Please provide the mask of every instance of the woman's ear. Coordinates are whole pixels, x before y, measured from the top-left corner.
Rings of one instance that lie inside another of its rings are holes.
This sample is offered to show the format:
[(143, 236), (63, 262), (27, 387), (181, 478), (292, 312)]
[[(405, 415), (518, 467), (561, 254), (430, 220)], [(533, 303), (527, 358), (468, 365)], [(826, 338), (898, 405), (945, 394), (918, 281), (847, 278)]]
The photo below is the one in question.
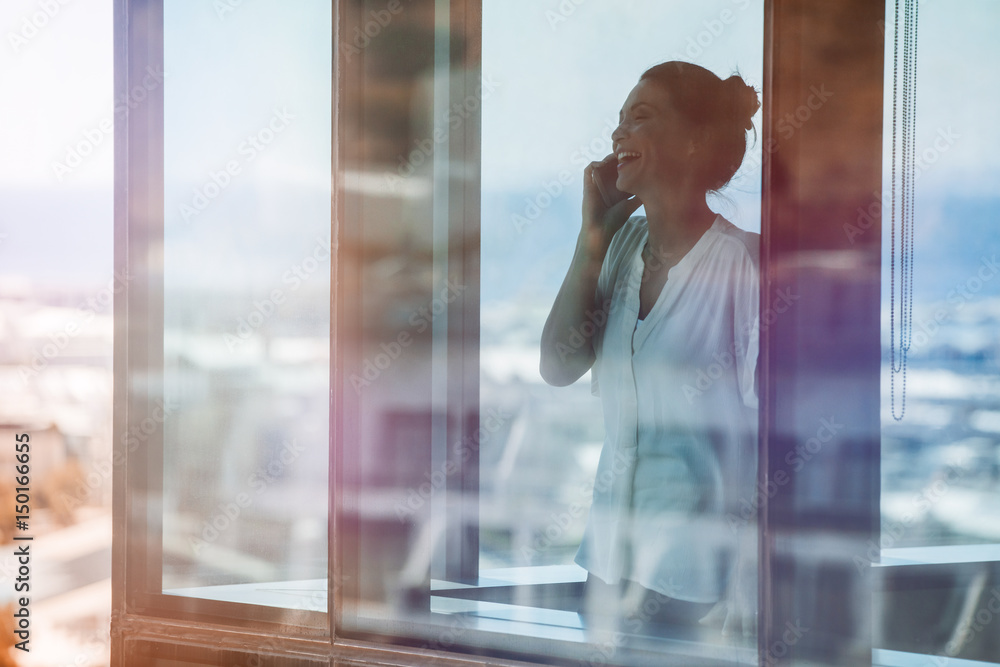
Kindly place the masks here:
[(706, 143), (707, 139), (707, 128), (702, 127), (692, 129), (688, 136), (688, 141), (686, 151), (686, 157), (690, 158), (691, 157), (702, 149)]

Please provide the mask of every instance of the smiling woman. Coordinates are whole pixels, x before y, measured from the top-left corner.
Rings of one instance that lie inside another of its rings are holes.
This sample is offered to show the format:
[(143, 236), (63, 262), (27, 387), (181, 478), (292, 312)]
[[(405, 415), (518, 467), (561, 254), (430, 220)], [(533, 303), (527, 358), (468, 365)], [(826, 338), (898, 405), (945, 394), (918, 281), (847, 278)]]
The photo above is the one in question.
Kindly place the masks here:
[[(758, 316), (758, 235), (741, 231), (709, 208), (704, 197), (730, 180), (742, 161), (752, 117), (759, 107), (755, 91), (736, 76), (724, 81), (698, 65), (671, 61), (647, 70), (628, 96), (612, 138), (614, 154), (586, 169), (582, 227), (576, 254), (542, 333), (541, 373), (549, 383), (565, 386), (592, 368), (594, 392), (602, 397), (606, 433), (587, 528), (576, 561), (588, 570), (587, 617), (599, 612), (635, 632), (659, 634), (719, 618), (726, 633), (737, 631), (750, 640), (754, 634), (756, 544), (745, 523), (735, 530), (722, 524), (751, 497), (756, 471), (756, 372)], [(636, 196), (610, 206), (599, 196), (597, 172), (608, 161), (618, 165), (617, 187)], [(586, 313), (604, 307), (606, 322), (580, 341), (569, 339), (591, 319)], [(714, 380), (701, 390), (693, 387), (708, 368)], [(660, 608), (655, 614), (641, 614), (642, 605), (655, 600)], [(647, 216), (626, 219), (642, 203)]]

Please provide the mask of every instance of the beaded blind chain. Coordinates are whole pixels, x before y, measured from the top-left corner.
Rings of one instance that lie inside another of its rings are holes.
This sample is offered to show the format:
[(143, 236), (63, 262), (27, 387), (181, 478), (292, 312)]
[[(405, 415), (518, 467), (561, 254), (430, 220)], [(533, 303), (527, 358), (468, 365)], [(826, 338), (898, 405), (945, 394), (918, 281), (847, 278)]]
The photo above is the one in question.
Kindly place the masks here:
[[(912, 339), (914, 216), (915, 145), (916, 109), (918, 0), (903, 0), (902, 92), (899, 83), (900, 4), (900, 0), (896, 0), (893, 71), (893, 86), (891, 219), (890, 282), (890, 386), (892, 417), (899, 422), (905, 416), (907, 358)], [(896, 308), (897, 182), (899, 186), (899, 211), (898, 220), (899, 256), (898, 337)], [(900, 375), (900, 408), (898, 416), (896, 409), (896, 375)]]

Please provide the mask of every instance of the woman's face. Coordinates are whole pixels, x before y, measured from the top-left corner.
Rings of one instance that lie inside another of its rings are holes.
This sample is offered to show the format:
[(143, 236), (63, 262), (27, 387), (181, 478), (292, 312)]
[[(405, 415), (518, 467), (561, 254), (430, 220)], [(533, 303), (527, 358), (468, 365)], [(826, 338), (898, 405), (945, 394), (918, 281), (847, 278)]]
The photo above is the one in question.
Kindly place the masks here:
[(649, 80), (641, 80), (631, 91), (620, 113), (620, 124), (612, 134), (613, 150), (618, 159), (617, 189), (642, 197), (642, 193), (652, 188), (661, 188), (665, 182), (675, 182), (685, 176), (685, 170), (689, 169), (689, 158), (694, 149), (694, 144), (686, 128), (686, 124), (671, 104), (669, 92), (664, 86)]

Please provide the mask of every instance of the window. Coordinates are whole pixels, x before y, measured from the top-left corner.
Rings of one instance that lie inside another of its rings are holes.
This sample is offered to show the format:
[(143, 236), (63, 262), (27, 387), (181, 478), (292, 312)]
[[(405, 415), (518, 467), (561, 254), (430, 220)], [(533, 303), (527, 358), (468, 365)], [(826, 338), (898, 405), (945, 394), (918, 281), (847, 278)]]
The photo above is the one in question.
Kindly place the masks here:
[[(338, 340), (342, 414), (353, 416), (338, 433), (344, 458), (341, 519), (353, 530), (341, 551), (345, 567), (344, 632), (356, 636), (388, 635), (422, 648), (470, 650), (483, 646), (504, 653), (601, 662), (629, 660), (620, 638), (594, 636), (579, 618), (586, 571), (572, 560), (583, 534), (604, 433), (599, 400), (591, 396), (589, 376), (569, 388), (555, 389), (543, 383), (538, 370), (540, 333), (577, 239), (583, 166), (612, 152), (610, 138), (626, 95), (645, 68), (667, 58), (694, 59), (727, 77), (737, 68), (760, 89), (762, 85), (762, 3), (725, 1), (705, 4), (651, 3), (629, 8), (598, 5), (547, 10), (536, 3), (484, 2), (481, 27), (472, 3), (425, 3), (378, 21), (379, 3), (363, 4), (357, 16), (376, 33), (340, 47), (349, 76), (345, 86), (344, 241), (340, 279), (345, 288)], [(759, 230), (761, 147), (759, 132), (739, 175), (715, 206), (749, 230)], [(724, 644), (708, 630), (695, 641), (649, 641), (651, 653), (679, 653), (694, 661), (754, 662), (754, 642)], [(637, 47), (613, 56), (593, 45), (633, 38)], [(409, 57), (397, 57), (403, 42)]]
[[(660, 664), (670, 655), (688, 664), (865, 664), (880, 641), (872, 608), (873, 570), (857, 566), (877, 540), (880, 493), (880, 239), (870, 234), (851, 243), (842, 227), (880, 186), (885, 8), (878, 2), (634, 3), (611, 10), (606, 3), (515, 4), (469, 0), (351, 0), (305, 5), (223, 2), (192, 10), (154, 0), (128, 0), (116, 5), (117, 93), (128, 95), (158, 65), (165, 75), (117, 128), (116, 261), (131, 277), (116, 312), (116, 409), (115, 664), (226, 664), (255, 657), (263, 664), (498, 662), (511, 659), (562, 664)], [(566, 260), (579, 184), (576, 152), (605, 150), (606, 123), (642, 66), (676, 55), (726, 74), (734, 66), (763, 91), (758, 142), (721, 209), (762, 234), (759, 489), (759, 629), (755, 646), (666, 637), (628, 645), (619, 637), (588, 638), (576, 612), (584, 573), (571, 562), (581, 517), (569, 514), (581, 481), (592, 473), (601, 428), (585, 382), (559, 391), (532, 382), (534, 338)], [(239, 486), (301, 439), (312, 444), (247, 505)], [(330, 532), (309, 489), (323, 487), (329, 454)], [(562, 103), (578, 101), (588, 112), (560, 114), (540, 101), (556, 86)], [(897, 663), (907, 648), (885, 644), (875, 662)], [(628, 73), (590, 77), (620, 56)], [(329, 281), (316, 249), (329, 229)], [(139, 446), (128, 439), (145, 422), (153, 426)], [(527, 105), (529, 121), (501, 124)], [(545, 436), (574, 444), (558, 455)], [(620, 35), (588, 50), (588, 37)], [(219, 538), (202, 539), (219, 514)], [(539, 141), (551, 141), (552, 155), (538, 155)]]
[[(216, 613), (246, 619), (279, 618), (325, 633), (327, 623), (330, 205), (330, 4), (321, 1), (289, 7), (271, 1), (237, 8), (168, 2), (131, 5), (129, 70), (119, 69), (118, 100), (129, 109), (129, 141), (119, 141), (119, 202), (127, 191), (129, 226), (117, 228), (117, 269), (128, 278), (128, 293), (117, 314), (127, 337), (119, 336), (116, 362), (119, 421), (117, 462), (128, 456), (131, 472), (129, 522), (140, 538), (130, 544), (135, 575), (128, 590), (141, 605), (171, 613)], [(130, 172), (121, 175), (123, 150)]]
[[(1000, 209), (992, 184), (996, 182), (1000, 136), (986, 110), (993, 104), (992, 67), (999, 50), (983, 27), (997, 22), (997, 8), (986, 3), (962, 2), (946, 8), (923, 2), (918, 8), (917, 95), (912, 111), (913, 188), (912, 283), (900, 274), (901, 144), (896, 151), (896, 207), (892, 208), (892, 70), (887, 68), (883, 187), (874, 193), (870, 210), (880, 209), (883, 221), (882, 330), (883, 350), (881, 543), (881, 647), (937, 656), (996, 662), (1000, 657), (995, 617), (1000, 597), (1000, 530), (996, 520), (1000, 499), (1000, 455), (995, 404), (997, 369), (995, 325), (998, 288), (994, 258), (998, 246), (992, 223)], [(904, 381), (900, 356), (901, 305), (912, 322)], [(887, 11), (887, 54), (891, 54), (896, 22), (892, 6)], [(858, 217), (847, 230), (871, 234), (866, 218)], [(901, 301), (900, 287), (912, 284), (912, 301)], [(901, 49), (906, 15), (901, 12), (899, 27)], [(897, 219), (895, 239), (889, 225), (894, 211)], [(896, 334), (895, 350), (890, 348), (890, 334)], [(901, 72), (898, 81), (901, 96), (904, 83)], [(889, 376), (892, 361), (899, 373)], [(902, 118), (896, 124), (902, 141)]]

